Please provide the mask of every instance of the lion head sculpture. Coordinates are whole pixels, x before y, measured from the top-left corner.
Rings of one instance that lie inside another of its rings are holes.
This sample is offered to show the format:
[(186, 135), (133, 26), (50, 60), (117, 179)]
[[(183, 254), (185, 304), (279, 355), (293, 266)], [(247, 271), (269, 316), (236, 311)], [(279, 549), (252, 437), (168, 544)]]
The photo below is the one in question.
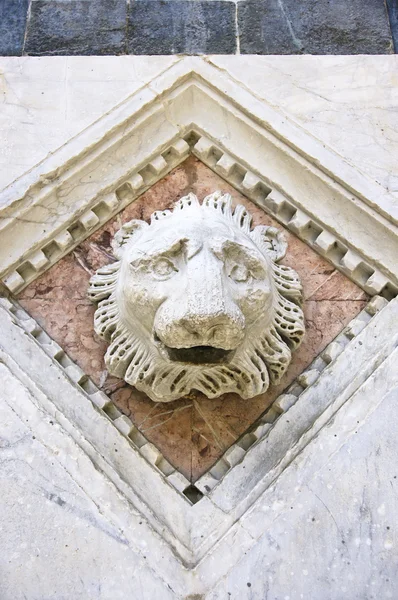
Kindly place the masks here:
[(300, 306), (302, 289), (296, 272), (289, 267), (276, 264), (284, 256), (287, 245), (281, 233), (274, 227), (258, 226), (251, 230), (251, 217), (243, 206), (232, 208), (230, 195), (214, 192), (200, 204), (195, 195), (190, 194), (177, 202), (173, 209), (154, 213), (150, 224), (136, 219), (127, 223), (116, 233), (112, 244), (116, 262), (99, 269), (90, 281), (89, 298), (98, 303), (94, 323), (96, 333), (110, 343), (104, 358), (108, 371), (144, 392), (154, 401), (170, 402), (196, 389), (211, 398), (232, 391), (247, 399), (265, 391), (271, 382), (278, 383), (289, 365), (292, 351), (300, 344), (304, 331), (303, 313)]

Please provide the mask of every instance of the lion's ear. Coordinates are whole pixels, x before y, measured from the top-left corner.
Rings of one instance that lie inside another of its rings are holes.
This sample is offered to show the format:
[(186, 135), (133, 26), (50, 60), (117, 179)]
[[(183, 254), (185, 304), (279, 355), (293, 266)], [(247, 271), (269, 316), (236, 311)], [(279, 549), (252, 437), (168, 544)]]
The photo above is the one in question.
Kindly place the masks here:
[(141, 232), (145, 228), (149, 226), (146, 222), (139, 220), (133, 220), (124, 224), (121, 228), (115, 235), (112, 241), (112, 247), (114, 254), (116, 258), (121, 259), (125, 247), (130, 239)]
[(277, 262), (285, 256), (287, 247), (287, 243), (283, 234), (279, 229), (269, 226), (257, 226), (251, 233), (252, 238), (269, 254), (273, 261)]

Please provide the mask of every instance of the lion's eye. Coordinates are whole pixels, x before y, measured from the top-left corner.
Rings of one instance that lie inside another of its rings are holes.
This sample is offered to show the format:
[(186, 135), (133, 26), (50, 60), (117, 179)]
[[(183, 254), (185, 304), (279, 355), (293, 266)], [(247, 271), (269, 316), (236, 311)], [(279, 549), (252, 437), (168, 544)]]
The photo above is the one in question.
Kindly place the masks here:
[(231, 270), (229, 274), (229, 277), (234, 281), (240, 283), (242, 283), (247, 282), (250, 276), (250, 273), (248, 269), (245, 265), (234, 265)]
[(159, 258), (152, 266), (152, 272), (157, 278), (161, 279), (165, 279), (169, 277), (174, 273), (178, 271), (178, 270), (175, 266), (169, 259), (165, 258)]

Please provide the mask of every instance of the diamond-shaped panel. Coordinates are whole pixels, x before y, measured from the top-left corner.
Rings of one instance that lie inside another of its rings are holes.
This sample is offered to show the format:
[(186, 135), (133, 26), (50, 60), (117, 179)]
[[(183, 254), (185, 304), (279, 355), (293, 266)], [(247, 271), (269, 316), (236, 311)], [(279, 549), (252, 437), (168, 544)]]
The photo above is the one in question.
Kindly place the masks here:
[(267, 215), (194, 157), (190, 157), (182, 164), (40, 277), (29, 285), (19, 296), (20, 303), (64, 349), (69, 355), (138, 427), (145, 436), (159, 448), (167, 459), (188, 478), (195, 482), (261, 414), (280, 393), (286, 388), (365, 305), (368, 299), (362, 290), (287, 230), (288, 252), (284, 262), (298, 271), (304, 287), (304, 308), (307, 330), (304, 342), (296, 353), (283, 382), (262, 395), (250, 400), (243, 400), (232, 393), (215, 400), (210, 400), (198, 394), (168, 404), (155, 404), (144, 395), (122, 381), (107, 375), (102, 361), (106, 346), (93, 332), (94, 307), (87, 298), (88, 280), (96, 269), (112, 260), (110, 242), (114, 233), (125, 222), (133, 218), (148, 219), (153, 211), (169, 207), (183, 195), (193, 191), (200, 199), (217, 189), (232, 193), (235, 202), (245, 204), (254, 217), (255, 224), (282, 226)]

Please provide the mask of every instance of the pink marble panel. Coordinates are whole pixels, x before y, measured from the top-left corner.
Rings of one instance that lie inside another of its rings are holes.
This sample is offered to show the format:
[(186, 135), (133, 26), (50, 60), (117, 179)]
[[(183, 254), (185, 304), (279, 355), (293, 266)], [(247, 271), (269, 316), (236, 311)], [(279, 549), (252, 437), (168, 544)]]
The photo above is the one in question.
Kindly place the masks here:
[(148, 191), (25, 289), (19, 296), (20, 303), (64, 349), (69, 355), (140, 429), (146, 437), (160, 449), (166, 458), (188, 478), (195, 482), (223, 453), (264, 411), (275, 398), (286, 388), (365, 305), (368, 299), (362, 290), (287, 230), (288, 252), (284, 262), (297, 270), (302, 280), (304, 291), (304, 310), (307, 330), (304, 342), (295, 354), (289, 369), (280, 385), (269, 389), (267, 393), (245, 401), (232, 393), (211, 401), (198, 393), (168, 404), (155, 404), (143, 394), (121, 381), (107, 374), (103, 360), (106, 344), (95, 335), (93, 328), (94, 307), (87, 298), (88, 280), (98, 267), (109, 262), (111, 257), (110, 240), (123, 223), (133, 218), (148, 219), (153, 211), (169, 207), (183, 195), (193, 191), (200, 199), (217, 189), (232, 193), (235, 203), (244, 204), (253, 215), (255, 224), (281, 226), (196, 159), (191, 157)]

